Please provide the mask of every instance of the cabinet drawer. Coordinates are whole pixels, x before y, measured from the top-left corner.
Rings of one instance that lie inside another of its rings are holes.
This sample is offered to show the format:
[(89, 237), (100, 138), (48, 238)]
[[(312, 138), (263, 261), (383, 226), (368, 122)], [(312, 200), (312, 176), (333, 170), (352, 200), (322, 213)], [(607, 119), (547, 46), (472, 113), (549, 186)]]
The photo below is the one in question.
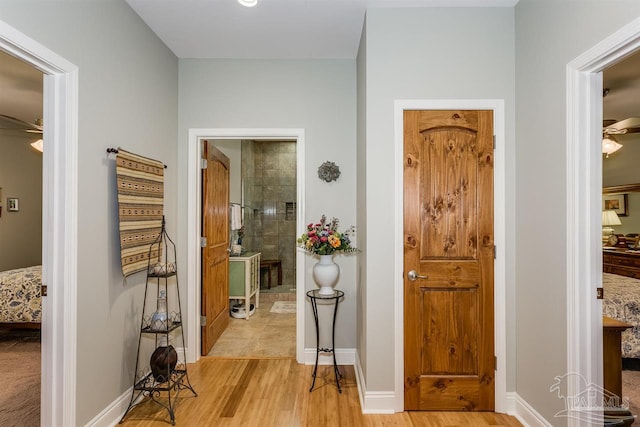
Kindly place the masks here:
[(611, 265), (607, 265), (603, 267), (603, 272), (625, 276), (633, 278), (640, 279), (640, 269), (635, 268), (631, 268), (620, 266)]
[(616, 265), (627, 266), (638, 267), (638, 260), (633, 258), (625, 257), (612, 257), (611, 262), (609, 263)]

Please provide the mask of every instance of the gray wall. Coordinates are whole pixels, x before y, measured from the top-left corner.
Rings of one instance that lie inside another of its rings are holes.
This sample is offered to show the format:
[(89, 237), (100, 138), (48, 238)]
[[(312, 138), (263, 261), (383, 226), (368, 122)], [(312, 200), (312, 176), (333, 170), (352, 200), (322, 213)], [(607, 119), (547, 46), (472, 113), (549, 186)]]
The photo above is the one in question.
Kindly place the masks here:
[(178, 64), (176, 59), (123, 0), (62, 1), (48, 2), (29, 0), (0, 0), (0, 19), (57, 53), (79, 67), (78, 206), (78, 284), (77, 307), (78, 312), (77, 349), (77, 425), (84, 425), (132, 385), (145, 276), (139, 273), (124, 281), (120, 269), (114, 158), (106, 154), (106, 148), (118, 146), (143, 155), (164, 161), (167, 165), (165, 181), (165, 210), (170, 235), (175, 236), (176, 202), (176, 176), (179, 167), (176, 161)]
[[(0, 194), (0, 206), (2, 206), (2, 214), (0, 218), (0, 271), (42, 264), (42, 154), (33, 149), (29, 144), (38, 138), (21, 131), (0, 130), (0, 186), (2, 190)], [(11, 196), (19, 199), (19, 212), (8, 212), (7, 200)]]
[[(507, 210), (507, 236), (514, 236), (514, 183), (515, 178), (514, 157), (514, 8), (427, 8), (422, 9), (371, 9), (367, 11), (366, 28), (366, 92), (359, 99), (366, 97), (366, 143), (362, 143), (366, 165), (366, 184), (358, 184), (366, 193), (366, 245), (362, 256), (366, 258), (366, 292), (364, 306), (366, 321), (366, 351), (364, 365), (367, 390), (378, 391), (390, 391), (394, 389), (394, 370), (388, 368), (394, 365), (394, 278), (392, 274), (394, 254), (388, 233), (380, 233), (380, 225), (394, 224), (394, 180), (392, 162), (394, 155), (394, 99), (504, 99), (506, 108)], [(513, 301), (514, 261), (513, 241), (509, 240), (507, 249), (507, 301)], [(514, 313), (510, 311), (507, 316), (507, 329), (509, 336), (513, 337), (515, 320)], [(508, 345), (508, 365), (513, 366), (515, 347), (511, 337)], [(508, 373), (510, 391), (515, 388), (515, 379)]]
[[(188, 146), (188, 128), (304, 128), (306, 133), (305, 164), (306, 196), (306, 222), (317, 221), (323, 213), (340, 218), (345, 227), (355, 223), (356, 179), (355, 143), (356, 137), (356, 116), (355, 60), (214, 60), (180, 59), (179, 89), (180, 95), (179, 130), (180, 143), (178, 160), (180, 164), (179, 185), (180, 191), (178, 203), (183, 206), (187, 204)], [(355, 348), (355, 274), (356, 256), (337, 256), (336, 261), (341, 267), (340, 279), (337, 287), (345, 291), (345, 298), (339, 309), (336, 330), (336, 348)], [(342, 174), (336, 182), (326, 183), (317, 178), (317, 168), (326, 160), (334, 161), (340, 167)], [(180, 210), (178, 240), (182, 251), (181, 258), (186, 261), (187, 221), (186, 210)], [(305, 307), (306, 316), (305, 347), (315, 347), (315, 334), (311, 310)], [(309, 290), (316, 287), (311, 275), (311, 268), (317, 259), (306, 255), (306, 285)], [(181, 278), (181, 283), (186, 284), (186, 278)]]
[(564, 425), (565, 420), (555, 419), (552, 415), (562, 408), (562, 402), (556, 395), (548, 392), (555, 376), (566, 373), (567, 341), (566, 332), (566, 251), (564, 241), (566, 234), (565, 212), (566, 198), (566, 157), (565, 153), (566, 125), (566, 64), (640, 14), (640, 1), (619, 1), (521, 0), (516, 7), (516, 102), (517, 150), (516, 159), (517, 181), (517, 244), (515, 248), (516, 257), (517, 363), (517, 393), (554, 425)]

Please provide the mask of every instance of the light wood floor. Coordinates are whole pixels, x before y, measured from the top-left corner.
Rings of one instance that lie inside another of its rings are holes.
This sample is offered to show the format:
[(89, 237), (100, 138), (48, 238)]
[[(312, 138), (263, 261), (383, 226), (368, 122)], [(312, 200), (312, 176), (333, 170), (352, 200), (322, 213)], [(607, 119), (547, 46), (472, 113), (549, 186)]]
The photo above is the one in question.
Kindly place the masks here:
[[(294, 359), (231, 359), (204, 357), (197, 363), (188, 366), (189, 378), (198, 395), (194, 398), (188, 390), (181, 392), (177, 405), (175, 416), (177, 426), (275, 426), (282, 427), (309, 426), (439, 426), (522, 426), (515, 418), (503, 414), (485, 413), (407, 412), (388, 415), (362, 415), (353, 366), (341, 366), (344, 377), (341, 381), (343, 392), (339, 395), (329, 366), (321, 366), (314, 391), (310, 393), (312, 366), (299, 365)], [(170, 419), (166, 410), (151, 402), (144, 402), (129, 413), (123, 426), (170, 426)]]

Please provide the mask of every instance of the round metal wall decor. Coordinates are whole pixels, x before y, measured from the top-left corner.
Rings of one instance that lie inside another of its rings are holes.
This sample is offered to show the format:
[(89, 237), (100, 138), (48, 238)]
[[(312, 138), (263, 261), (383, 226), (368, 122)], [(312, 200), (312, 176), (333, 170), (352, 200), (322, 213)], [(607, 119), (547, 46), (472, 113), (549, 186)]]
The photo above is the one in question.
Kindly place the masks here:
[(338, 166), (334, 162), (326, 161), (318, 168), (318, 177), (325, 182), (329, 182), (337, 180), (340, 175), (340, 170)]

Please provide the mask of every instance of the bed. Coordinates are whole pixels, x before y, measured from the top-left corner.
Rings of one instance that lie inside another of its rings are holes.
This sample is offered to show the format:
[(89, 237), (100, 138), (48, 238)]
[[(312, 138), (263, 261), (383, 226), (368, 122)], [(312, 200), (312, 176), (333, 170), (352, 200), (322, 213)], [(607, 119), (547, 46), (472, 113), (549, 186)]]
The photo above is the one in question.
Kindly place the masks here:
[(622, 332), (622, 358), (636, 358), (640, 359), (640, 280), (634, 278), (608, 273), (603, 273), (603, 285), (604, 289), (603, 310), (603, 315), (609, 317), (632, 324), (634, 328)]
[(0, 325), (7, 327), (38, 327), (41, 322), (41, 285), (42, 269), (40, 265), (30, 267), (22, 268), (0, 272)]

